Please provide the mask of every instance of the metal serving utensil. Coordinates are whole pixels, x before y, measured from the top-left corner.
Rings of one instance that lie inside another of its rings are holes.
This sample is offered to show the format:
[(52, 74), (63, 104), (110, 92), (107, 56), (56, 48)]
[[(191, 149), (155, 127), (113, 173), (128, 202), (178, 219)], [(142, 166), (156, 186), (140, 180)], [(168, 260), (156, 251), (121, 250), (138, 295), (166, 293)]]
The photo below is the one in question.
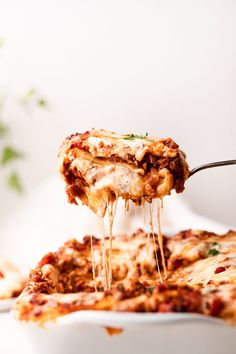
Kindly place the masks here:
[(205, 164), (192, 169), (188, 177), (190, 177), (196, 173), (202, 170), (210, 168), (225, 166), (236, 164), (236, 159), (232, 160), (230, 160), (214, 162)]

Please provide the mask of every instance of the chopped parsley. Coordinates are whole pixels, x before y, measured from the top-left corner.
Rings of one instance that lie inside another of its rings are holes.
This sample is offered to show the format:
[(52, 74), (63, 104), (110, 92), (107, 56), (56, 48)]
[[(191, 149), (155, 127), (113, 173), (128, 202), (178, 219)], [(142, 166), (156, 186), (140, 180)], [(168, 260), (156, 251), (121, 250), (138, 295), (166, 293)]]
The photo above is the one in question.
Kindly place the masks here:
[(217, 248), (211, 248), (213, 249), (209, 249), (208, 254), (212, 256), (215, 256), (219, 254), (220, 253), (219, 250), (215, 249)]
[(153, 141), (152, 140), (148, 138), (148, 133), (144, 134), (146, 135), (139, 135), (131, 134), (127, 134), (122, 138), (125, 140), (130, 140), (141, 139), (145, 139), (149, 141)]

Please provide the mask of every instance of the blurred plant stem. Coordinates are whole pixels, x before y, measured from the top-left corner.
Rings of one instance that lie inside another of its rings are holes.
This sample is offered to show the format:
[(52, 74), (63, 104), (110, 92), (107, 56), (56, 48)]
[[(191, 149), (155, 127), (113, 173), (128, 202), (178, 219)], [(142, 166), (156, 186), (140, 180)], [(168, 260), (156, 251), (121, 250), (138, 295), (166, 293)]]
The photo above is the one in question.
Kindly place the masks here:
[(39, 107), (40, 108), (48, 108), (48, 103), (45, 98), (41, 96), (35, 88), (32, 88), (26, 92), (26, 94), (21, 97), (20, 101), (23, 106), (35, 105)]
[[(22, 160), (25, 156), (15, 145), (11, 138), (10, 134), (12, 129), (5, 119), (4, 114), (5, 101), (3, 96), (4, 95), (0, 94), (0, 172), (6, 169), (5, 185), (9, 188), (19, 193), (23, 192), (23, 186), (21, 181), (21, 177), (19, 173), (16, 168), (15, 164), (17, 160)], [(41, 96), (35, 88), (31, 88), (21, 97), (19, 101), (21, 107), (27, 107), (29, 106), (43, 108), (47, 108), (48, 104), (45, 98)], [(0, 37), (0, 48), (2, 48), (5, 42), (4, 38)], [(2, 175), (5, 176), (5, 173)]]

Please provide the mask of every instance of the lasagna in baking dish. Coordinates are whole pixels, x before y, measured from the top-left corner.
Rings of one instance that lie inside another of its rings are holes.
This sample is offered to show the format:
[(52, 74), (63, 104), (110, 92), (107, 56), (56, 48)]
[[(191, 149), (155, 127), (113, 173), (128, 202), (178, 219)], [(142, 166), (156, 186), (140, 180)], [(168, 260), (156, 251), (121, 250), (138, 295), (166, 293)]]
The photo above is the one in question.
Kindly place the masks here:
[(13, 264), (9, 261), (5, 259), (0, 257), (0, 300), (16, 297), (20, 294), (23, 289), (25, 285), (25, 279), (23, 276)]
[(173, 188), (178, 193), (183, 191), (185, 181), (188, 177), (189, 172), (184, 153), (180, 150), (178, 145), (171, 139), (158, 139), (147, 135), (121, 134), (94, 129), (81, 134), (77, 133), (72, 135), (65, 140), (60, 150), (59, 156), (60, 164), (60, 172), (65, 182), (69, 202), (77, 204), (77, 201), (80, 200), (98, 215), (103, 217), (109, 203), (113, 203), (117, 198), (121, 197), (126, 201), (132, 200), (136, 204), (140, 204), (146, 201), (150, 202), (155, 198), (162, 198), (170, 193)]
[[(236, 323), (236, 232), (230, 231), (226, 234), (220, 235), (203, 231), (186, 230), (172, 237), (163, 237), (163, 248), (169, 276), (161, 282), (156, 266), (155, 253), (161, 252), (158, 243), (150, 242), (150, 235), (139, 229), (137, 232), (129, 236), (125, 235), (113, 239), (112, 285), (110, 291), (105, 291), (104, 284), (103, 264), (100, 240), (93, 237), (93, 253), (90, 246), (91, 237), (87, 236), (80, 242), (73, 240), (67, 241), (56, 253), (48, 253), (31, 272), (29, 282), (15, 304), (14, 313), (19, 320), (28, 321), (34, 321), (39, 324), (55, 319), (60, 316), (79, 310), (99, 310), (127, 312), (151, 312), (155, 313), (174, 312), (190, 312), (219, 317), (232, 323)], [(160, 271), (163, 272), (163, 268), (160, 264)]]

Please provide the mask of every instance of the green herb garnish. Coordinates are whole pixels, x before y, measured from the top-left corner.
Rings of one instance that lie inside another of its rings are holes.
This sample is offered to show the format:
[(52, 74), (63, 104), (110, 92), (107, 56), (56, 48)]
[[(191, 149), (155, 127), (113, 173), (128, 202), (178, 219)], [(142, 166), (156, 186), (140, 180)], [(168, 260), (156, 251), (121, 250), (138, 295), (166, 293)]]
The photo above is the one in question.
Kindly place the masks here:
[(150, 139), (146, 137), (148, 137), (148, 133), (144, 134), (146, 135), (139, 135), (131, 134), (127, 134), (122, 138), (125, 140), (130, 140), (141, 139), (145, 139), (149, 141), (153, 141)]
[(218, 255), (220, 253), (219, 250), (218, 250), (214, 248), (213, 248), (209, 250), (208, 253), (209, 255), (214, 256)]

